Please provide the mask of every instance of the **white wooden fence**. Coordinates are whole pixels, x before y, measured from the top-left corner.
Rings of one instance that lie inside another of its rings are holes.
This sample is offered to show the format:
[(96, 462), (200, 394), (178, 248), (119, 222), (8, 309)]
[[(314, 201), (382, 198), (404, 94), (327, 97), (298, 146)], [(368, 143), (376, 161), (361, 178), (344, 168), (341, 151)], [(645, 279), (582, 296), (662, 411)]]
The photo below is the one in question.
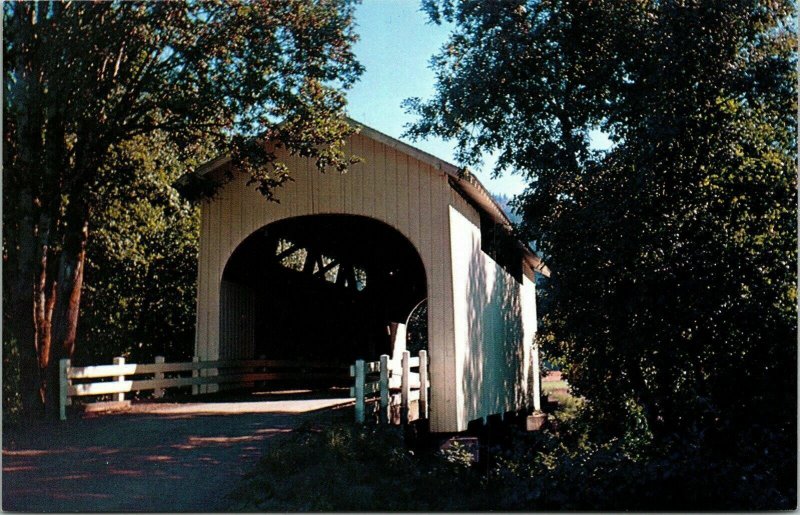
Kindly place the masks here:
[[(61, 359), (60, 364), (60, 419), (66, 421), (66, 406), (71, 404), (72, 398), (76, 397), (114, 394), (119, 401), (124, 400), (125, 393), (139, 391), (153, 390), (156, 398), (163, 396), (165, 388), (191, 386), (194, 394), (200, 393), (200, 385), (232, 383), (249, 384), (260, 381), (296, 380), (299, 376), (304, 380), (339, 379), (346, 378), (346, 367), (325, 362), (302, 362), (283, 360), (235, 360), (201, 361), (196, 357), (190, 362), (165, 363), (163, 357), (156, 357), (153, 364), (126, 364), (124, 358), (114, 358), (114, 364), (79, 367), (73, 367), (69, 359)], [(166, 378), (166, 374), (176, 375), (190, 372), (191, 376)], [(127, 376), (151, 376), (145, 379), (126, 379)], [(87, 380), (103, 378), (107, 380), (98, 382), (83, 382)]]
[[(418, 418), (428, 419), (429, 380), (427, 351), (420, 350), (418, 357), (411, 357), (409, 351), (403, 351), (400, 361), (390, 360), (388, 355), (381, 355), (380, 361), (368, 362), (357, 360), (350, 370), (350, 374), (354, 379), (354, 385), (350, 390), (350, 396), (355, 398), (355, 419), (357, 423), (364, 423), (367, 398), (378, 396), (378, 418), (381, 423), (389, 423), (391, 406), (400, 406), (400, 420), (402, 424), (409, 423), (409, 411), (412, 402), (418, 402)], [(412, 373), (411, 369), (418, 369)]]

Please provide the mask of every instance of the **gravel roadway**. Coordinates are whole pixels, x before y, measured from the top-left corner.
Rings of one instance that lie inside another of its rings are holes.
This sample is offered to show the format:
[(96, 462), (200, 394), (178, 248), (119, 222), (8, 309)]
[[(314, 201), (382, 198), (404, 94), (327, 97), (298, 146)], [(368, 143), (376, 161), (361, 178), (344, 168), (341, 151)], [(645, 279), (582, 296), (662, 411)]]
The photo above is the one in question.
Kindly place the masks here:
[(64, 423), (4, 431), (2, 461), (2, 507), (4, 511), (43, 512), (198, 512), (223, 511), (226, 507), (225, 495), (235, 487), (244, 473), (251, 469), (268, 446), (278, 444), (281, 437), (304, 423), (323, 426), (331, 421), (352, 418), (351, 399), (249, 399), (245, 402), (138, 403), (126, 411), (100, 414), (74, 414)]

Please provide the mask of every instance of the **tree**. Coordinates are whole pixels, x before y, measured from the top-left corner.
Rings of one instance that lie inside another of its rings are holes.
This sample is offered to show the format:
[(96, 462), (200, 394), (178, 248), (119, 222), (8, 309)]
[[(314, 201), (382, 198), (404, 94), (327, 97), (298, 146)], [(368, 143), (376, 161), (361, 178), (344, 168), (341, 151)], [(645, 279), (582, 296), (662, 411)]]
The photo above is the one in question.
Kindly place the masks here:
[(70, 2), (8, 3), (4, 4), (5, 58), (4, 149), (4, 251), (7, 291), (7, 329), (19, 345), (24, 390), (21, 403), (28, 414), (40, 412), (46, 399), (55, 401), (55, 388), (49, 388), (59, 358), (74, 354), (87, 248), (94, 206), (92, 201), (102, 185), (101, 172), (113, 164), (113, 151), (134, 138), (159, 132), (184, 161), (202, 152), (201, 144), (229, 152), (235, 164), (266, 197), (290, 175), (254, 136), (277, 141), (293, 153), (315, 158), (320, 169), (347, 167), (341, 147), (350, 130), (343, 117), (344, 91), (351, 86), (361, 71), (352, 54), (352, 7), (348, 1), (317, 1), (281, 0), (269, 2)]
[[(433, 1), (424, 3), (433, 21), (445, 19), (455, 24), (449, 41), (431, 63), (437, 75), (436, 92), (431, 100), (411, 99), (406, 106), (420, 118), (408, 131), (413, 136), (436, 135), (456, 139), (463, 163), (476, 164), (482, 152), (499, 152), (497, 172), (513, 168), (527, 176), (530, 186), (516, 202), (524, 217), (524, 232), (544, 254), (554, 277), (543, 288), (545, 346), (564, 361), (572, 390), (588, 399), (587, 411), (597, 435), (623, 436), (632, 430), (662, 443), (693, 434), (718, 457), (733, 453), (742, 458), (765, 448), (772, 458), (751, 458), (787, 492), (793, 489), (796, 412), (796, 175), (796, 38), (791, 29), (792, 2), (617, 1), (521, 0), (500, 3)], [(598, 127), (608, 134), (614, 145), (604, 152), (592, 149), (588, 133)]]
[(199, 240), (199, 211), (197, 206), (184, 199), (172, 186), (180, 176), (213, 157), (200, 154), (189, 160), (179, 160), (179, 153), (163, 134), (155, 133), (147, 136), (139, 136), (113, 149), (113, 165), (102, 171), (93, 203), (93, 238), (87, 243), (86, 278), (81, 305), (81, 321), (77, 338), (83, 344), (76, 348), (75, 361), (82, 363), (110, 363), (114, 356), (124, 356), (132, 362), (152, 361), (155, 355), (165, 356), (168, 361), (189, 361), (193, 355), (198, 244)]

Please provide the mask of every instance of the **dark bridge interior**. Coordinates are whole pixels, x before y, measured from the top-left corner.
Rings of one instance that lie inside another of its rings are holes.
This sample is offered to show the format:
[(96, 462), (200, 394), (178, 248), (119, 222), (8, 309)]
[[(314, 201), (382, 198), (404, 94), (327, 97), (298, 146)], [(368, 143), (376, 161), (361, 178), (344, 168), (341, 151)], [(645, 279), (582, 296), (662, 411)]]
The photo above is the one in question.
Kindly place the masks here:
[[(241, 358), (320, 360), (348, 363), (356, 359), (376, 359), (381, 353), (391, 354), (388, 326), (390, 322), (405, 322), (412, 309), (427, 296), (424, 267), (415, 249), (405, 237), (386, 224), (364, 217), (345, 215), (316, 215), (292, 218), (273, 223), (255, 232), (236, 249), (225, 268), (223, 282), (233, 283), (253, 303), (252, 315), (237, 315), (247, 327), (234, 338), (252, 338), (254, 342), (244, 346), (252, 356), (235, 356)], [(219, 310), (234, 309), (234, 302), (222, 298)], [(225, 328), (221, 326), (221, 346), (225, 345)]]

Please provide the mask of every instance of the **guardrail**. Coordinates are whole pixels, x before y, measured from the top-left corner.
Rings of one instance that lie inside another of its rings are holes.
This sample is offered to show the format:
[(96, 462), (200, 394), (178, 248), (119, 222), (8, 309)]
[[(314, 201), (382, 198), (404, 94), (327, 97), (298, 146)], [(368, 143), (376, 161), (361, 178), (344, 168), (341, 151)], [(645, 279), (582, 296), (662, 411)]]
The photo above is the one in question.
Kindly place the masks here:
[[(412, 402), (418, 402), (418, 418), (428, 419), (429, 380), (427, 351), (420, 350), (418, 357), (411, 357), (409, 351), (403, 351), (400, 360), (390, 360), (388, 355), (380, 355), (380, 361), (370, 362), (358, 359), (350, 369), (350, 374), (354, 379), (354, 385), (350, 390), (350, 396), (355, 398), (355, 419), (357, 423), (365, 423), (366, 399), (378, 396), (378, 418), (381, 423), (389, 423), (391, 406), (400, 406), (400, 421), (402, 425), (409, 422), (410, 407)], [(418, 372), (412, 372), (411, 368), (417, 368)]]
[[(286, 360), (227, 360), (201, 361), (196, 357), (190, 362), (165, 363), (163, 357), (156, 357), (153, 364), (125, 363), (124, 358), (114, 358), (114, 364), (73, 367), (69, 359), (61, 359), (60, 364), (60, 419), (66, 421), (66, 406), (71, 404), (72, 398), (77, 397), (116, 394), (119, 401), (123, 401), (125, 393), (131, 392), (153, 390), (156, 398), (162, 397), (166, 388), (191, 386), (193, 394), (200, 393), (200, 385), (235, 383), (250, 384), (259, 381), (283, 381), (297, 379), (300, 371), (304, 380), (341, 379), (346, 378), (346, 366), (322, 362), (302, 362)], [(166, 374), (190, 373), (191, 376), (166, 378)], [(125, 379), (129, 376), (153, 376), (148, 379)], [(82, 382), (89, 379), (113, 378), (99, 382)]]

